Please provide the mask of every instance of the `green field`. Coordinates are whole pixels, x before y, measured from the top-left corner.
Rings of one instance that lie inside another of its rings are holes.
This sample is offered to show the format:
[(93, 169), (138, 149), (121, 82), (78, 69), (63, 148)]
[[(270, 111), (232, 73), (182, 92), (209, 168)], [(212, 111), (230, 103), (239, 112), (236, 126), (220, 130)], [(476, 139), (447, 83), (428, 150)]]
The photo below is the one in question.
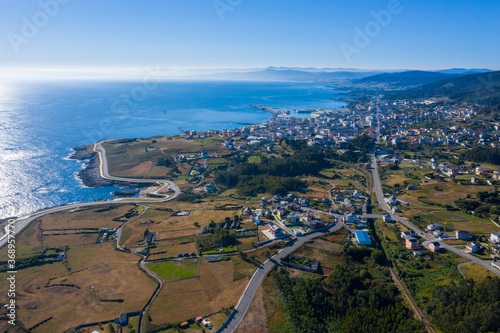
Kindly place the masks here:
[(419, 226), (423, 228), (428, 224), (437, 223), (448, 229), (455, 230), (464, 230), (479, 234), (488, 234), (494, 231), (498, 231), (498, 227), (488, 220), (479, 218), (472, 215), (468, 215), (461, 212), (437, 211), (427, 214), (419, 214), (420, 219), (413, 221)]
[(261, 158), (258, 156), (251, 156), (249, 157), (248, 158), (248, 162), (253, 163), (261, 163)]
[(497, 275), (481, 266), (479, 264), (473, 263), (468, 263), (463, 265), (462, 264), (459, 268), (459, 269), (466, 278), (471, 278), (475, 281), (479, 281), (483, 279), (488, 276), (492, 277), (496, 277)]
[(206, 255), (207, 254), (218, 254), (227, 253), (236, 252), (237, 250), (237, 248), (235, 247), (222, 247), (223, 249), (223, 251), (220, 251), (217, 249), (205, 251), (202, 251), (202, 253)]
[(166, 262), (155, 264), (150, 264), (149, 267), (167, 281), (173, 281), (197, 276), (197, 265), (198, 260), (183, 260), (179, 262)]

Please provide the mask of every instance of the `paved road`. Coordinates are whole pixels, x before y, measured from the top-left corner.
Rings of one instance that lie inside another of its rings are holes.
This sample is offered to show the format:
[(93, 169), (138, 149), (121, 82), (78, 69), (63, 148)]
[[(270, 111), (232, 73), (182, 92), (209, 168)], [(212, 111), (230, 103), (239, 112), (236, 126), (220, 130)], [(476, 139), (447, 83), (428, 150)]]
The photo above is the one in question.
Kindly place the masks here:
[(258, 289), (262, 281), (270, 270), (274, 265), (308, 241), (323, 234), (338, 230), (342, 227), (342, 223), (337, 223), (336, 225), (323, 232), (319, 232), (303, 237), (298, 237), (294, 244), (281, 250), (270, 258), (260, 266), (256, 270), (250, 280), (244, 292), (235, 308), (237, 312), (233, 318), (222, 332), (225, 333), (233, 333), (241, 323), (245, 316)]
[[(18, 234), (34, 220), (49, 214), (90, 206), (116, 204), (155, 202), (162, 202), (172, 200), (181, 193), (177, 185), (170, 181), (162, 179), (159, 180), (155, 179), (139, 179), (116, 177), (109, 175), (105, 149), (101, 146), (104, 141), (100, 141), (94, 145), (94, 150), (99, 153), (100, 161), (100, 169), (101, 177), (124, 182), (139, 183), (148, 183), (157, 182), (161, 184), (168, 184), (174, 192), (173, 195), (158, 199), (136, 199), (132, 198), (118, 199), (85, 203), (70, 204), (51, 208), (39, 211), (35, 213), (16, 219), (14, 224), (10, 228), (11, 234), (15, 235)], [(0, 240), (0, 247), (4, 245), (7, 241), (7, 232)]]
[(94, 151), (98, 153), (100, 160), (99, 170), (102, 178), (118, 181), (126, 182), (139, 183), (158, 183), (162, 186), (167, 185), (174, 191), (174, 195), (168, 197), (166, 195), (164, 199), (171, 200), (180, 194), (180, 190), (176, 184), (170, 181), (163, 179), (137, 179), (111, 176), (109, 173), (107, 160), (106, 156), (106, 152), (102, 145), (104, 143), (111, 140), (102, 140), (94, 144)]

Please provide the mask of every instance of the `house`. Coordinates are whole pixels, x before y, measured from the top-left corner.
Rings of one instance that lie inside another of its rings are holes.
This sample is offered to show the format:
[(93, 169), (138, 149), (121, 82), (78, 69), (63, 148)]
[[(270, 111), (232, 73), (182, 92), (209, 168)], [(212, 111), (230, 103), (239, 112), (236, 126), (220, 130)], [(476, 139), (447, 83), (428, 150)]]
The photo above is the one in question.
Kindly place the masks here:
[(392, 206), (392, 212), (393, 214), (397, 213), (401, 213), (401, 211), (398, 207), (394, 206), (393, 208)]
[(202, 234), (204, 234), (208, 233), (208, 229), (207, 226), (203, 226), (202, 230)]
[(455, 234), (457, 239), (464, 240), (468, 240), (472, 237), (471, 236), (469, 231), (457, 230), (456, 229)]
[(272, 201), (275, 203), (279, 203), (281, 200), (281, 196), (277, 194), (273, 197)]
[(429, 224), (426, 229), (430, 231), (440, 230), (444, 230), (443, 227), (442, 227), (438, 224)]
[(260, 215), (256, 214), (251, 216), (251, 221), (256, 224), (259, 225), (261, 222)]
[(481, 251), (482, 247), (479, 243), (476, 242), (472, 242), (468, 244), (467, 243), (465, 251), (472, 254), (476, 253), (480, 251)]
[(205, 185), (205, 191), (210, 192), (210, 191), (214, 191), (216, 188), (215, 184), (211, 183), (209, 183)]
[(286, 214), (286, 209), (284, 208), (279, 208), (277, 212), (278, 218), (282, 220), (286, 218), (287, 212)]
[(406, 238), (405, 244), (406, 248), (407, 248), (411, 250), (416, 250), (420, 249), (420, 245), (418, 241), (415, 237), (410, 236)]
[(365, 228), (367, 223), (366, 221), (358, 221), (356, 222), (359, 228)]
[(400, 238), (401, 236), (401, 238), (407, 240), (405, 239), (409, 237), (413, 237), (415, 236), (415, 232), (412, 230), (408, 231), (405, 231), (401, 232)]
[(355, 234), (356, 239), (359, 245), (371, 245), (371, 240), (368, 234), (368, 232), (364, 231), (356, 231)]
[(210, 330), (214, 327), (213, 326), (211, 322), (209, 320), (203, 319), (202, 322), (202, 324)]
[(500, 232), (492, 232), (490, 235), (489, 241), (493, 243), (500, 243)]
[(431, 242), (429, 245), (429, 250), (433, 252), (436, 252), (440, 250), (441, 249), (440, 244), (439, 242)]
[(252, 215), (252, 209), (249, 207), (245, 207), (243, 210), (242, 214), (245, 215)]
[(355, 190), (352, 196), (354, 198), (361, 198), (362, 196), (360, 192), (356, 190)]
[(294, 214), (290, 214), (286, 219), (287, 222), (293, 224), (298, 223), (300, 221), (299, 217)]
[(356, 216), (352, 213), (350, 213), (346, 215), (345, 223), (356, 223), (357, 221)]
[(386, 222), (392, 222), (391, 216), (388, 214), (387, 214), (383, 216), (383, 221)]
[(233, 229), (236, 229), (238, 226), (238, 221), (234, 220), (231, 225), (232, 230)]
[(444, 238), (446, 236), (443, 232), (439, 231), (435, 231), (433, 232), (434, 236), (435, 236), (439, 238)]
[(118, 323), (120, 323), (122, 325), (127, 325), (128, 323), (128, 313), (121, 313), (118, 319)]
[(398, 204), (399, 203), (398, 200), (394, 197), (396, 196), (390, 196), (388, 200), (389, 204), (393, 205), (393, 206)]
[(283, 233), (282, 229), (275, 225), (272, 225), (270, 229), (269, 229), (271, 233), (275, 236), (278, 236), (282, 234)]
[(153, 240), (153, 236), (155, 235), (151, 232), (148, 232), (146, 239), (147, 244), (148, 243), (151, 243)]
[(476, 177), (472, 177), (470, 181), (471, 181), (472, 184), (475, 184), (477, 182), (477, 178)]
[(330, 201), (328, 198), (323, 198), (322, 201), (322, 203), (327, 205), (328, 203), (329, 205)]
[(409, 185), (405, 188), (408, 190), (417, 190), (417, 187), (414, 185)]

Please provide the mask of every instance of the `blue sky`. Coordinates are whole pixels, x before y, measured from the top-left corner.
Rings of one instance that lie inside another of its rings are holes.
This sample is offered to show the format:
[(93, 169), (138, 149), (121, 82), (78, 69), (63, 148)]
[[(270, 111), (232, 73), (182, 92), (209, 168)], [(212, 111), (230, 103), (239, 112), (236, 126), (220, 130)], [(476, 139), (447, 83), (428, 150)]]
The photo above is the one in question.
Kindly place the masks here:
[[(245, 68), (278, 66), (386, 69), (438, 69), (458, 67), (499, 69), (500, 40), (500, 1), (400, 0), (377, 1), (361, 0), (162, 0), (109, 0), (1, 0), (0, 5), (0, 67), (10, 71), (20, 68), (52, 69), (57, 68), (95, 68), (108, 70), (157, 66), (172, 68)], [(383, 25), (377, 22), (372, 13), (388, 12), (390, 8), (396, 8)], [(369, 36), (356, 45), (356, 28)], [(27, 29), (32, 24), (37, 31)], [(54, 2), (60, 8), (54, 9)]]

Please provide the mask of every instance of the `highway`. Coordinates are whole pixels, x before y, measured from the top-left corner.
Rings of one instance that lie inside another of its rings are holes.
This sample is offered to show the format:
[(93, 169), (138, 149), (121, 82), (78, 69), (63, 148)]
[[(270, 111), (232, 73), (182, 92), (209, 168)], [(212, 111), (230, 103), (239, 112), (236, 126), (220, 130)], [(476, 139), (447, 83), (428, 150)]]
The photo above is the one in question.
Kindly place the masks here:
[(260, 285), (267, 274), (274, 265), (308, 241), (323, 234), (335, 231), (342, 228), (342, 223), (337, 223), (337, 224), (328, 229), (323, 232), (318, 232), (302, 237), (298, 237), (294, 244), (281, 250), (266, 261), (260, 266), (257, 269), (252, 276), (244, 292), (235, 308), (236, 312), (232, 320), (228, 323), (226, 328), (221, 333), (233, 333), (241, 323), (245, 316)]

